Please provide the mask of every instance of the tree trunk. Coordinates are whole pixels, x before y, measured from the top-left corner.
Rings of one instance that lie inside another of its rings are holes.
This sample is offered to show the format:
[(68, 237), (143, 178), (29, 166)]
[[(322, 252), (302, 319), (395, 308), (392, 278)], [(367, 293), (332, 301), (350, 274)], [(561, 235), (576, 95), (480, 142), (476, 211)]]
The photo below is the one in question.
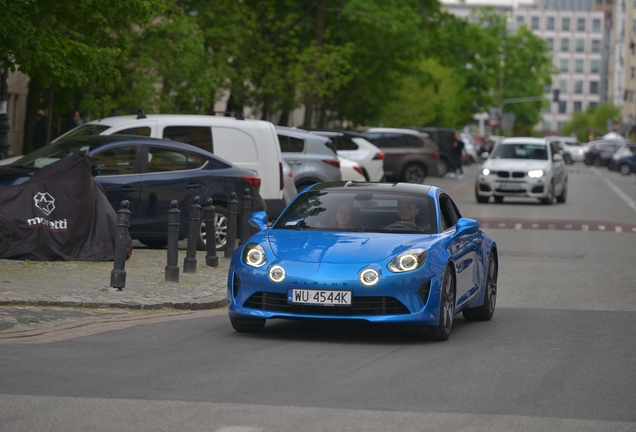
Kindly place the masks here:
[(281, 126), (289, 126), (289, 118), (290, 114), (289, 110), (286, 110), (282, 111), (278, 124)]
[(33, 143), (33, 134), (36, 123), (38, 119), (38, 114), (43, 90), (41, 81), (38, 76), (30, 77), (28, 85), (28, 91), (26, 105), (26, 109), (24, 127), (24, 134), (21, 154), (28, 154), (34, 150)]

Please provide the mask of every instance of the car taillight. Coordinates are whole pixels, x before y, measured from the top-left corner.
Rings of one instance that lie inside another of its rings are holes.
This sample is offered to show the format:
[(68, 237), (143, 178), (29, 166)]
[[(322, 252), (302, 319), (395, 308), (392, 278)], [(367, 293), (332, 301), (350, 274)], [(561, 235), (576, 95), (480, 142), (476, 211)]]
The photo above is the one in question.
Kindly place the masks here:
[(243, 176), (240, 178), (244, 181), (257, 189), (260, 189), (261, 181), (260, 177), (256, 176)]
[(385, 158), (385, 154), (384, 152), (380, 152), (374, 156), (373, 160), (383, 160)]
[(279, 189), (282, 190), (284, 189), (284, 180), (282, 162), (279, 162)]
[(439, 152), (435, 151), (432, 155), (434, 159), (439, 159)]
[(340, 161), (338, 160), (333, 160), (329, 159), (327, 160), (322, 160), (323, 162), (328, 164), (329, 165), (333, 166), (337, 168), (340, 168)]
[(363, 177), (364, 175), (362, 168), (359, 166), (353, 166), (354, 170), (361, 174)]

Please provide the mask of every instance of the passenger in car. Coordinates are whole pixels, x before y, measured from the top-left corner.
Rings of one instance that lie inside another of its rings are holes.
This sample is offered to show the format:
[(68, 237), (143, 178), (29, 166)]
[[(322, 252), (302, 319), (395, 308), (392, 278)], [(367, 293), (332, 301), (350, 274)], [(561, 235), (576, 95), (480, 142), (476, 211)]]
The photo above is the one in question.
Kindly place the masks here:
[(333, 211), (329, 225), (329, 227), (333, 228), (346, 229), (359, 229), (363, 227), (358, 221), (357, 212), (353, 205), (349, 203), (341, 203), (338, 207), (334, 213)]

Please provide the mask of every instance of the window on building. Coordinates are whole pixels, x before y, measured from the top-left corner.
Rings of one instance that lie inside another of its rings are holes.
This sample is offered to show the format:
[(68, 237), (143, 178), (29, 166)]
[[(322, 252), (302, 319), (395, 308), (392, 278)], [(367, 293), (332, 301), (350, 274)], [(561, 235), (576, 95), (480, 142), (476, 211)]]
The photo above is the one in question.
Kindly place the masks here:
[(574, 93), (577, 94), (581, 94), (583, 91), (583, 81), (581, 80), (575, 80), (574, 83)]
[(632, 32), (636, 32), (636, 20), (633, 20), (632, 23)]
[(551, 129), (551, 121), (549, 120), (543, 120), (543, 128), (542, 126), (543, 131), (550, 131)]
[(568, 92), (568, 80), (566, 79), (563, 79), (559, 80), (559, 89), (561, 93), (565, 93)]
[(554, 38), (550, 37), (548, 38), (546, 38), (546, 43), (548, 51), (553, 51), (554, 47)]
[(561, 30), (565, 31), (569, 31), (570, 29), (570, 18), (568, 17), (563, 17), (562, 20), (561, 26)]
[(516, 22), (519, 24), (523, 24), (524, 22), (524, 16), (522, 15), (518, 15), (516, 18)]
[(593, 39), (591, 43), (591, 52), (594, 53), (599, 53), (600, 51), (601, 42), (600, 39)]
[(567, 101), (559, 101), (558, 113), (562, 114), (567, 112)]
[(601, 32), (601, 19), (593, 19), (592, 22), (592, 32)]
[(590, 84), (589, 90), (590, 88), (590, 94), (598, 94), (599, 88), (598, 90), (599, 84), (597, 81), (590, 81), (589, 86)]
[(580, 101), (574, 101), (573, 104), (573, 111), (576, 112), (581, 112), (582, 110), (582, 102)]
[(561, 41), (561, 52), (569, 52), (570, 50), (570, 39), (568, 38), (562, 38)]
[(590, 73), (599, 73), (600, 67), (600, 61), (598, 60), (591, 60), (590, 63)]
[(598, 102), (589, 102), (588, 107), (592, 110), (590, 111), (594, 111), (598, 106)]
[(576, 41), (576, 52), (584, 52), (585, 50), (585, 39), (581, 38), (577, 38)]
[(551, 85), (544, 85), (544, 93), (551, 93), (552, 87)]
[(555, 30), (555, 17), (547, 17), (546, 26), (546, 30)]
[(542, 112), (547, 114), (551, 113), (551, 104), (549, 104), (547, 105), (542, 108)]
[(559, 132), (563, 130), (565, 123), (564, 121), (558, 121), (557, 124), (557, 131), (559, 131)]
[(565, 73), (569, 72), (568, 71), (569, 66), (569, 62), (567, 58), (565, 59), (560, 59), (560, 72)]
[(577, 31), (585, 31), (586, 29), (586, 19), (584, 18), (577, 18)]
[(535, 16), (531, 17), (531, 28), (534, 30), (539, 30), (539, 24), (540, 20), (538, 16)]
[(584, 72), (584, 60), (582, 59), (575, 59), (575, 72), (580, 73)]

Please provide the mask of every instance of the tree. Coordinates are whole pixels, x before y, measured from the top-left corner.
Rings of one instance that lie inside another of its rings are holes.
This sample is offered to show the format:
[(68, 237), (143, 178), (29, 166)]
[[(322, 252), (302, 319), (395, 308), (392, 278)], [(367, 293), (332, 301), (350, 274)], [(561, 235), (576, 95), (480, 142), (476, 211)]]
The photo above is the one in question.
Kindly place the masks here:
[(599, 132), (606, 130), (607, 120), (609, 120), (613, 123), (619, 123), (621, 120), (621, 108), (610, 104), (603, 104), (597, 107), (590, 107), (584, 112), (578, 112), (573, 114), (573, 118), (563, 126), (562, 133), (566, 135), (576, 134), (577, 138), (582, 142), (586, 142), (594, 138), (595, 135), (598, 136)]

